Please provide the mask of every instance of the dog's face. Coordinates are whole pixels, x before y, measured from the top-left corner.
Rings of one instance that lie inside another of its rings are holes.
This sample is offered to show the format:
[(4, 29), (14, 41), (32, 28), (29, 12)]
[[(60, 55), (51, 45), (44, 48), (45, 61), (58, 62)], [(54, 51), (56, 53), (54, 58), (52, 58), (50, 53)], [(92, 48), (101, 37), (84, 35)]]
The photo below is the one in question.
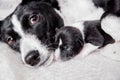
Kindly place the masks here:
[(45, 2), (44, 0), (42, 1), (35, 1), (25, 2), (28, 0), (23, 0), (21, 4), (17, 6), (17, 7), (14, 12), (2, 21), (0, 22), (1, 30), (1, 41), (5, 42), (13, 49), (20, 52), (21, 54), (22, 59), (25, 64), (29, 66), (34, 67), (42, 65), (47, 62), (47, 61), (50, 57), (52, 53), (56, 48), (55, 37), (56, 32), (56, 28), (59, 28), (63, 26), (63, 21), (59, 15), (57, 14), (53, 8), (50, 3)]

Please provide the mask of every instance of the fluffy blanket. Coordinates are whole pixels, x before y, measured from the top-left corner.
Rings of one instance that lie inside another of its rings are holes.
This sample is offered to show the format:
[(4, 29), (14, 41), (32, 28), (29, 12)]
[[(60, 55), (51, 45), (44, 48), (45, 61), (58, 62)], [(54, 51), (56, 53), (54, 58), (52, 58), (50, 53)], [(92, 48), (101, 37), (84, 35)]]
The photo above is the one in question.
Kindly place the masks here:
[[(0, 80), (120, 80), (120, 44), (119, 42), (114, 44), (107, 45), (107, 46), (99, 50), (97, 50), (91, 53), (91, 54), (84, 58), (80, 58), (80, 54), (73, 59), (69, 61), (63, 62), (56, 62), (49, 66), (41, 67), (32, 69), (25, 66), (22, 62), (20, 54), (12, 50), (4, 43), (0, 42)], [(0, 0), (0, 19), (2, 19), (12, 12), (15, 7), (20, 1), (18, 0)]]

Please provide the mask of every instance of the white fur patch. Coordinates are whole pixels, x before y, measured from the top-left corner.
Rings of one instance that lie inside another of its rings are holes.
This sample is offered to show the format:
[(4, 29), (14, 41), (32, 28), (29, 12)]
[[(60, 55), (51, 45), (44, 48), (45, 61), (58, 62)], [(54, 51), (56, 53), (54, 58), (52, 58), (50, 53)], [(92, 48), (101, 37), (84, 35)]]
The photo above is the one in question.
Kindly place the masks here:
[(14, 30), (15, 31), (21, 36), (24, 36), (24, 31), (23, 33), (22, 27), (16, 15), (13, 15), (12, 17), (12, 21), (11, 19), (13, 25), (15, 26), (13, 28)]
[(60, 38), (59, 46), (62, 45), (62, 40)]
[(83, 58), (90, 54), (92, 52), (98, 49), (99, 46), (96, 46), (90, 43), (86, 43), (83, 48), (81, 52), (80, 53), (81, 57)]
[(108, 15), (108, 16), (104, 18), (101, 22), (102, 28), (105, 32), (111, 35), (115, 40), (116, 41), (120, 41), (120, 17), (119, 17), (112, 15)]
[(55, 61), (59, 61), (60, 60), (60, 56), (61, 52), (59, 46), (55, 51), (54, 55), (54, 59)]
[(55, 50), (54, 57), (55, 62), (57, 59), (57, 61), (60, 60), (60, 53), (61, 55), (60, 47), (62, 44), (62, 40), (60, 39), (58, 48)]

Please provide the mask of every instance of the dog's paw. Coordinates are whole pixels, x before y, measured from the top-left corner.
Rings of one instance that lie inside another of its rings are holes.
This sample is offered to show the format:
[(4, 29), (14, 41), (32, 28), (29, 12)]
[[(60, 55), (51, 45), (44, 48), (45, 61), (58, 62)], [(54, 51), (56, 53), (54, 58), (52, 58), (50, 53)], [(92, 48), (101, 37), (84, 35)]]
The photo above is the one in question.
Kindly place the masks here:
[(59, 44), (58, 47), (55, 52), (55, 59), (56, 59), (59, 60), (57, 59), (64, 61), (68, 60), (72, 58), (78, 54), (79, 54), (79, 53), (83, 47), (84, 43), (82, 35), (80, 31), (81, 30), (79, 30), (76, 28), (68, 26), (64, 26), (66, 27), (63, 27), (58, 30), (57, 31), (56, 38), (56, 42), (60, 43)]

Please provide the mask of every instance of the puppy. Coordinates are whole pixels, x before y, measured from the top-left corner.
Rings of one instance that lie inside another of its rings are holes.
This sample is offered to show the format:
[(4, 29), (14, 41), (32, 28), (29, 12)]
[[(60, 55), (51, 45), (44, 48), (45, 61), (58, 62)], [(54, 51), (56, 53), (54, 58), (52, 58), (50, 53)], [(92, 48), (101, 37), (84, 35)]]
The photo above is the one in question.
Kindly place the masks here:
[(68, 60), (72, 58), (78, 54), (80, 53), (82, 56), (83, 57), (87, 56), (90, 53), (95, 50), (103, 47), (107, 45), (107, 44), (111, 44), (115, 42), (115, 40), (109, 35), (101, 29), (101, 26), (100, 21), (86, 21), (84, 22), (79, 22), (75, 24), (72, 26), (67, 26), (60, 28), (57, 32), (56, 37), (56, 41), (60, 42), (59, 43), (58, 47), (55, 52), (55, 59), (57, 60), (61, 59), (60, 60), (64, 61)]
[(58, 47), (55, 52), (55, 60), (61, 59), (59, 60), (65, 61), (70, 59), (75, 56), (82, 50), (84, 43), (83, 37), (79, 29), (69, 26), (64, 26), (66, 27), (63, 27), (58, 30), (57, 31), (56, 38), (56, 42), (60, 43), (59, 44)]

